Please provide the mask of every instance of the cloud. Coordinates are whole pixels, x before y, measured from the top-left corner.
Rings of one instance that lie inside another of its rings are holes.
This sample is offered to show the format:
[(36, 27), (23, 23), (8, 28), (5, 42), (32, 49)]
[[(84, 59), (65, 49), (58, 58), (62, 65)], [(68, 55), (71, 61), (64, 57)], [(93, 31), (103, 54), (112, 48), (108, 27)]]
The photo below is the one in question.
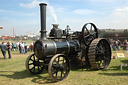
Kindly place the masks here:
[(92, 10), (82, 9), (77, 9), (79, 10), (75, 10), (72, 12), (79, 14), (86, 15), (95, 13), (96, 12)]
[(90, 0), (88, 1), (95, 2), (105, 2), (106, 3), (107, 2), (108, 3), (121, 1), (123, 0)]
[(83, 9), (79, 9), (72, 11), (77, 14), (86, 15), (95, 15), (93, 14), (100, 15), (104, 15), (106, 13), (102, 12), (96, 11), (95, 10)]
[(111, 27), (120, 28), (124, 28), (128, 27), (127, 25), (128, 19), (127, 14), (128, 16), (128, 7), (125, 7), (121, 8), (117, 8), (113, 10), (109, 16), (109, 20)]
[(7, 14), (8, 13), (14, 15), (15, 14), (19, 16), (33, 16), (37, 14), (35, 13), (30, 13), (20, 12), (9, 10), (0, 9), (0, 13), (3, 14), (1, 13), (6, 13)]
[(22, 7), (29, 8), (34, 8), (38, 6), (39, 6), (40, 3), (46, 3), (50, 4), (45, 0), (34, 0), (31, 2), (26, 4), (22, 3), (20, 3), (21, 8)]
[(48, 13), (52, 18), (56, 24), (57, 22), (57, 17), (56, 12), (53, 6), (49, 5), (51, 4), (44, 0), (33, 0), (33, 1), (27, 4), (20, 3), (20, 6), (27, 8), (36, 8), (34, 7), (39, 6), (39, 3), (47, 3)]
[(128, 7), (123, 7), (125, 8), (119, 8), (115, 9), (112, 13), (112, 16), (118, 17), (122, 17), (123, 19), (123, 17), (126, 18), (127, 18), (128, 14)]
[(64, 12), (68, 11), (64, 8), (58, 7), (57, 9), (56, 7), (56, 12), (61, 13), (59, 12)]
[(39, 6), (40, 1), (34, 0), (30, 3), (26, 4), (20, 3), (20, 6), (28, 8), (35, 8), (38, 4)]

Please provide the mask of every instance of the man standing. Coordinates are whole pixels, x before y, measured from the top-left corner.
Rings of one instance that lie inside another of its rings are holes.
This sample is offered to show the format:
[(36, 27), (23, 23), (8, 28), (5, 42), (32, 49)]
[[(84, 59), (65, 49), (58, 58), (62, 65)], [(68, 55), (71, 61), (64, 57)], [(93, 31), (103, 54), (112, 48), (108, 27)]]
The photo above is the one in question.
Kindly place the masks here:
[(25, 53), (24, 43), (22, 42), (20, 46), (21, 46), (21, 50), (22, 54), (26, 54)]
[(2, 53), (4, 57), (5, 60), (6, 58), (6, 48), (7, 50), (6, 44), (5, 46), (3, 41), (2, 44), (0, 46)]
[(7, 45), (8, 56), (9, 54), (9, 59), (11, 59), (11, 56), (10, 49), (11, 51), (10, 47), (10, 43), (8, 41), (6, 47)]

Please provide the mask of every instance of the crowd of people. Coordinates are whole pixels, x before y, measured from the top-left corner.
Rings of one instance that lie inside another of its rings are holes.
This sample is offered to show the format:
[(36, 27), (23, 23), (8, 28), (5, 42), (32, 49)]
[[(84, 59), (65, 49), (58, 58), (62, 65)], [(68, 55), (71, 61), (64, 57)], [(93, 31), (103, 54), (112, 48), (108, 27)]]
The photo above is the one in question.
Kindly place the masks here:
[(0, 44), (1, 51), (4, 57), (4, 59), (7, 59), (6, 55), (6, 51), (8, 51), (9, 59), (11, 59), (11, 53), (12, 49), (14, 51), (19, 51), (19, 53), (24, 54), (28, 52), (29, 51), (33, 51), (34, 47), (34, 42), (33, 42), (29, 45), (25, 42), (21, 42), (23, 41), (19, 42), (13, 43), (11, 41), (6, 43), (4, 42), (1, 43), (3, 44)]
[(125, 40), (122, 42), (119, 40), (110, 39), (110, 45), (113, 51), (120, 50), (120, 48), (123, 48), (123, 50), (127, 50), (128, 48), (128, 41), (126, 40)]
[[(4, 59), (7, 59), (6, 54), (6, 50), (8, 53), (9, 57), (7, 58), (11, 59), (12, 55), (11, 57), (11, 53), (12, 49), (14, 51), (19, 51), (19, 53), (24, 54), (28, 52), (29, 51), (33, 51), (34, 47), (34, 42), (33, 42), (29, 45), (25, 42), (20, 41), (22, 42), (18, 42), (12, 43), (11, 41), (6, 43), (4, 42), (1, 43), (3, 44), (0, 44), (1, 51), (4, 57)], [(123, 50), (127, 50), (128, 48), (128, 41), (126, 40), (125, 39), (122, 43), (120, 40), (110, 39), (109, 42), (110, 40), (110, 45), (113, 51), (120, 50), (120, 48), (123, 48)]]

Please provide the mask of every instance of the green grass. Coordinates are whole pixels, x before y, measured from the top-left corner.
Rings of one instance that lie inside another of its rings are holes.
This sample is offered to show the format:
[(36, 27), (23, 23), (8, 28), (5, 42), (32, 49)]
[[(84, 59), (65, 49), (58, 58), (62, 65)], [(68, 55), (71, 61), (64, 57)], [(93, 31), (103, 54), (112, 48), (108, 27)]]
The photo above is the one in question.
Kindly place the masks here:
[[(120, 67), (120, 63), (123, 62), (127, 62), (128, 64), (128, 56), (125, 58), (112, 59), (110, 64), (107, 70), (103, 71), (101, 70), (97, 71), (90, 69), (85, 69), (87, 68), (81, 69), (71, 69), (71, 70), (68, 76), (65, 80), (58, 82), (54, 82), (50, 79), (48, 74), (47, 71), (45, 71), (40, 74), (36, 75), (32, 75), (27, 72), (25, 66), (25, 61), (28, 55), (32, 54), (32, 52), (30, 52), (24, 55), (20, 54), (17, 52), (12, 52), (12, 59), (10, 59), (4, 60), (2, 55), (0, 51), (0, 85), (127, 85), (128, 83), (128, 67), (123, 67), (123, 69), (121, 72)], [(7, 56), (8, 58), (8, 55)]]

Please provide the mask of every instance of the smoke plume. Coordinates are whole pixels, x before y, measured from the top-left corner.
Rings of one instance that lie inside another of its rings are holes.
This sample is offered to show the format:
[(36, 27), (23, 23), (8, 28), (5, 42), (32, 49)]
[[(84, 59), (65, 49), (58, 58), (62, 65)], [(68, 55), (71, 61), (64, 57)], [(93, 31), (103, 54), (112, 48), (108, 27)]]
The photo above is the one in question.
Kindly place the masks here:
[(53, 19), (55, 22), (56, 24), (57, 22), (57, 16), (54, 8), (49, 4), (48, 5), (48, 10), (50, 15)]
[(53, 6), (51, 6), (49, 2), (46, 1), (48, 0), (34, 0), (31, 2), (26, 4), (20, 3), (20, 6), (27, 8), (34, 8), (38, 6), (39, 6), (40, 3), (46, 3), (47, 5), (47, 9), (49, 10), (47, 10), (50, 15), (56, 24), (57, 22), (57, 18), (55, 10)]

